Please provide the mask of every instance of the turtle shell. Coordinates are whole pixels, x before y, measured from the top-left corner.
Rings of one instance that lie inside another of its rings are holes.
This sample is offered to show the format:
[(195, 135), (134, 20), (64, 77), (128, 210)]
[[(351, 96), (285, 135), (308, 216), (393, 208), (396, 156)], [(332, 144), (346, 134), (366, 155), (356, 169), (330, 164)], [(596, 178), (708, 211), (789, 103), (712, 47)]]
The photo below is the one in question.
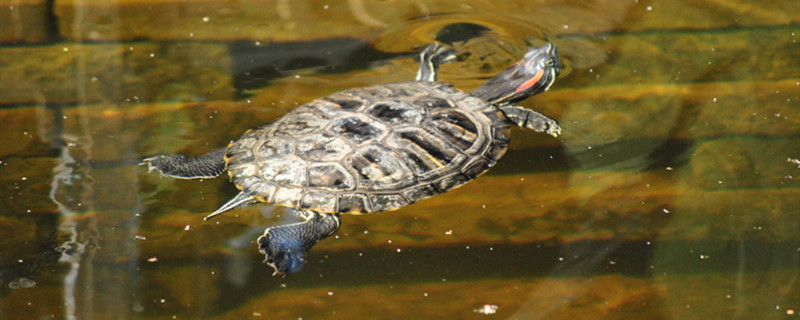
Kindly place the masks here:
[(489, 103), (458, 90), (448, 83), (420, 82), (405, 82), (344, 90), (299, 106), (275, 122), (250, 130), (229, 145), (225, 158), (232, 183), (261, 201), (287, 207), (308, 209), (328, 213), (370, 213), (396, 209), (449, 190), (472, 180), (493, 166), (508, 147), (510, 124), (500, 110)]

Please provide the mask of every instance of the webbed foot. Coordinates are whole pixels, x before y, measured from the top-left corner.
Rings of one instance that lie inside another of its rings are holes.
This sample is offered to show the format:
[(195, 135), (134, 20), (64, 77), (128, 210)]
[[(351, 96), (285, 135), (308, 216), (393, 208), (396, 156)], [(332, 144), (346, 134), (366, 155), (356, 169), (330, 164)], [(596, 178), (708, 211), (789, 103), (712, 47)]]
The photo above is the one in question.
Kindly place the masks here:
[(318, 242), (336, 233), (340, 226), (341, 220), (339, 214), (329, 214), (306, 210), (300, 210), (296, 213), (306, 220), (290, 224), (275, 226), (267, 228), (262, 236), (258, 238), (260, 252), (265, 254), (265, 263), (275, 269), (274, 275), (282, 275), (295, 273), (300, 270), (305, 261), (306, 254), (310, 248)]

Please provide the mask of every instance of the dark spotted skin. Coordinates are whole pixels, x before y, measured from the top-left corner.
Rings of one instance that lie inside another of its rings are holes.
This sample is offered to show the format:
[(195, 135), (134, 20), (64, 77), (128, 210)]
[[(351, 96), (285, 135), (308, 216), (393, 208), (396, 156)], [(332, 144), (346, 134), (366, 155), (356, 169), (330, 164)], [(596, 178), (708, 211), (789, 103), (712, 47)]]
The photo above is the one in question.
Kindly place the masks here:
[(369, 213), (397, 209), (462, 185), (490, 169), (508, 148), (510, 122), (497, 107), (455, 89), (449, 83), (409, 82), (368, 87), (338, 92), (302, 105), (275, 122), (248, 132), (231, 144), (226, 154), (227, 167), (233, 181), (241, 190), (251, 192), (261, 201), (289, 207), (309, 209), (327, 213)]

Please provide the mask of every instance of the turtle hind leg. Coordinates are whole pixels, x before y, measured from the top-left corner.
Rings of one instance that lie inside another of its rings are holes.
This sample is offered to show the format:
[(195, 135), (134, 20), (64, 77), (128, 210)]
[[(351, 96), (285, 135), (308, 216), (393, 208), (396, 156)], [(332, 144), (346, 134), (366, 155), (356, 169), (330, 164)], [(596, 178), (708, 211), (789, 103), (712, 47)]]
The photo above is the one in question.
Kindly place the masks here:
[(182, 155), (161, 155), (144, 159), (140, 165), (147, 165), (149, 172), (157, 171), (164, 176), (183, 179), (194, 179), (213, 178), (218, 176), (226, 170), (226, 166), (224, 156), (226, 148), (221, 148), (196, 157), (189, 157)]
[(289, 224), (269, 227), (265, 230), (263, 235), (258, 238), (259, 249), (265, 256), (264, 262), (275, 269), (274, 275), (282, 275), (295, 273), (300, 269), (305, 261), (306, 254), (310, 248), (318, 242), (336, 233), (340, 227), (341, 219), (338, 214), (329, 214), (306, 210), (300, 210), (295, 213), (302, 217), (305, 221)]
[(420, 65), (416, 77), (416, 81), (420, 81), (435, 82), (437, 79), (439, 66), (444, 63), (447, 63), (455, 60), (456, 56), (455, 50), (438, 44), (431, 44), (426, 47), (420, 55)]
[(537, 132), (546, 133), (556, 138), (561, 132), (561, 128), (557, 121), (547, 116), (532, 110), (517, 106), (502, 106), (500, 109), (512, 123), (524, 128), (531, 129)]

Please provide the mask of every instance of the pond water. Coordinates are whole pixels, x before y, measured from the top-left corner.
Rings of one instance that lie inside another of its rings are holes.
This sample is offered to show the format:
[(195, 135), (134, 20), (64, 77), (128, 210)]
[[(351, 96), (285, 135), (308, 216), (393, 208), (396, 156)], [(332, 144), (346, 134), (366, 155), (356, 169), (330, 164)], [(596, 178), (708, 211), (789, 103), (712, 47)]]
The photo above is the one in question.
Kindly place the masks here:
[[(197, 3), (127, 0), (111, 2), (24, 1), (0, 7), (0, 290), (0, 319), (776, 319), (800, 319), (800, 18), (798, 1), (592, 1), (458, 1), (205, 1)], [(301, 104), (342, 89), (414, 79), (420, 48), (435, 41), (453, 46), (460, 53), (458, 61), (442, 66), (439, 78), (469, 92), (520, 57), (528, 47), (550, 41), (558, 47), (565, 69), (551, 90), (519, 104), (558, 119), (564, 131), (558, 138), (515, 128), (508, 154), (488, 173), (463, 187), (390, 213), (344, 217), (339, 233), (313, 247), (301, 272), (285, 277), (273, 277), (254, 241), (268, 226), (297, 220), (291, 213), (262, 204), (236, 210), (207, 222), (202, 218), (239, 192), (225, 177), (196, 181), (163, 178), (138, 165), (142, 158), (159, 154), (202, 154), (227, 144), (248, 129), (273, 120)]]

